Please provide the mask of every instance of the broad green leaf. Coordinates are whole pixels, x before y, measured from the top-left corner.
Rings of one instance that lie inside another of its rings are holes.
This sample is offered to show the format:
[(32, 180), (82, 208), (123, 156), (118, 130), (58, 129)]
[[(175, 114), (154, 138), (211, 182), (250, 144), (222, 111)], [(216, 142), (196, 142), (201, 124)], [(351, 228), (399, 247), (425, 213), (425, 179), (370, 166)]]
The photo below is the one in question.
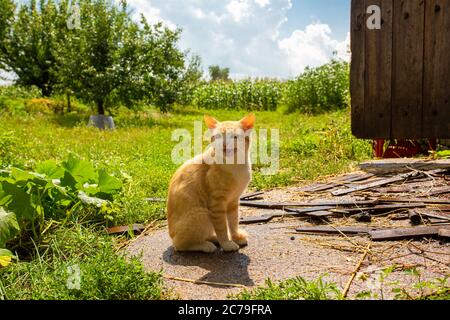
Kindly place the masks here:
[(83, 183), (88, 182), (97, 182), (98, 176), (94, 168), (90, 162), (78, 158), (74, 155), (70, 153), (68, 160), (63, 162), (62, 166), (66, 171), (70, 173), (72, 177), (76, 180), (77, 184), (79, 182)]
[(9, 250), (4, 248), (0, 248), (0, 256), (8, 256), (12, 258), (15, 258), (14, 254)]
[(4, 208), (0, 207), (0, 247), (4, 247), (6, 244), (6, 242), (10, 240), (19, 233), (20, 229), (17, 221), (16, 216), (13, 212), (7, 212)]
[(442, 150), (437, 152), (438, 157), (444, 158), (449, 157), (450, 157), (450, 150)]
[(64, 175), (65, 170), (61, 167), (57, 165), (56, 161), (52, 160), (48, 160), (37, 164), (36, 168), (36, 172), (43, 174), (48, 178), (51, 179), (59, 179), (63, 177)]
[(122, 182), (117, 178), (111, 175), (109, 175), (105, 169), (101, 169), (99, 172), (98, 185), (99, 190), (103, 193), (112, 194), (118, 192), (122, 187)]
[[(78, 188), (77, 187), (77, 182), (73, 175), (70, 172), (66, 171), (65, 170), (63, 178), (60, 181), (61, 186), (64, 187), (68, 187), (74, 189)], [(81, 181), (78, 185), (82, 185)]]
[(100, 192), (100, 190), (97, 184), (84, 184), (83, 186), (83, 190), (86, 194), (93, 195), (94, 195)]
[(47, 184), (45, 177), (41, 174), (33, 172), (27, 172), (17, 168), (12, 168), (11, 174), (11, 178), (16, 182), (21, 182), (18, 184), (22, 185), (26, 184), (32, 181), (32, 183), (37, 184), (41, 186), (43, 186)]
[(15, 181), (18, 181), (31, 180), (35, 178), (35, 176), (27, 172), (20, 169), (16, 168), (13, 167), (11, 171), (11, 177), (14, 178)]
[[(31, 196), (17, 186), (7, 181), (1, 181), (3, 191), (6, 197), (0, 199), (0, 203), (6, 206), (9, 210), (14, 212), (19, 219), (33, 219), (35, 212), (33, 205), (32, 206)], [(8, 199), (7, 204), (3, 203), (5, 198)]]

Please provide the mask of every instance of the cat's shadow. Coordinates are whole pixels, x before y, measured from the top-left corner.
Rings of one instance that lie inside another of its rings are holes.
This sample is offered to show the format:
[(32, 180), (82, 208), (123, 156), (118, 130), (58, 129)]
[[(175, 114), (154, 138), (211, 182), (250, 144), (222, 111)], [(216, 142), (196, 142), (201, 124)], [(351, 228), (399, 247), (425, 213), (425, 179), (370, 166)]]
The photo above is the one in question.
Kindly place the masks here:
[[(248, 270), (248, 266), (250, 262), (250, 258), (245, 254), (241, 252), (226, 253), (220, 250), (212, 254), (208, 254), (197, 252), (177, 252), (171, 245), (163, 254), (163, 260), (167, 263), (172, 265), (195, 266), (208, 270), (209, 272), (197, 280), (202, 281), (229, 284), (236, 284), (248, 286), (253, 286), (254, 282), (250, 277)], [(217, 285), (219, 287), (223, 286)]]

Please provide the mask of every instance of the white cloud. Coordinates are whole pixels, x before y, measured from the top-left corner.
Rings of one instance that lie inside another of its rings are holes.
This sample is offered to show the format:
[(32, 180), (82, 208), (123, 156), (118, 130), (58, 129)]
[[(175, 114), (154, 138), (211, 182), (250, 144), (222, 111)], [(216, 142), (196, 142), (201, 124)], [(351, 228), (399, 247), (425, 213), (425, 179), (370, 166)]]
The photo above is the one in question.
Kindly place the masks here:
[(191, 8), (191, 11), (194, 16), (195, 17), (199, 19), (203, 19), (207, 16), (206, 15), (200, 8)]
[(327, 24), (316, 23), (308, 25), (304, 30), (295, 30), (290, 37), (278, 41), (278, 48), (283, 51), (287, 59), (287, 62), (292, 73), (297, 74), (303, 71), (306, 66), (319, 66), (329, 61), (334, 54), (338, 57), (348, 59), (346, 55), (346, 51), (348, 47), (349, 35), (345, 41), (340, 42), (331, 38), (331, 29)]
[(347, 35), (346, 39), (342, 42), (340, 42), (336, 45), (337, 57), (346, 61), (350, 61), (351, 56), (350, 49), (350, 32), (348, 32)]
[(233, 0), (227, 4), (226, 8), (235, 22), (240, 22), (245, 19), (250, 17), (251, 15), (249, 2), (246, 0)]
[(270, 4), (270, 0), (255, 0), (255, 1), (259, 6), (263, 8)]
[[(161, 16), (161, 9), (155, 6), (153, 6), (151, 1), (143, 0), (128, 0), (128, 4), (135, 9), (133, 16), (135, 20), (139, 20), (142, 13), (149, 23), (157, 23), (162, 21), (166, 26), (172, 30), (176, 30), (176, 24), (170, 20)], [(121, 0), (116, 0), (117, 3)]]

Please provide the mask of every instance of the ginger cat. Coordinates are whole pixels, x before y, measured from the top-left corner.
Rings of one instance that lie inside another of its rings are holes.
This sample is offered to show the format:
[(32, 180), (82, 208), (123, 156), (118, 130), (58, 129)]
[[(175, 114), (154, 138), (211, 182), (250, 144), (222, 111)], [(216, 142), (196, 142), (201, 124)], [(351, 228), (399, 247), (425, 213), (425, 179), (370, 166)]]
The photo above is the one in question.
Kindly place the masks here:
[(239, 121), (219, 122), (210, 116), (205, 116), (205, 122), (211, 133), (211, 145), (205, 152), (186, 162), (178, 169), (172, 178), (169, 187), (167, 207), (169, 233), (176, 251), (199, 251), (211, 253), (217, 250), (216, 243), (226, 252), (237, 251), (239, 247), (247, 245), (247, 234), (242, 230), (238, 228), (239, 220), (238, 210), (240, 197), (248, 185), (251, 179), (250, 146), (250, 134), (255, 122), (255, 116), (252, 114)]

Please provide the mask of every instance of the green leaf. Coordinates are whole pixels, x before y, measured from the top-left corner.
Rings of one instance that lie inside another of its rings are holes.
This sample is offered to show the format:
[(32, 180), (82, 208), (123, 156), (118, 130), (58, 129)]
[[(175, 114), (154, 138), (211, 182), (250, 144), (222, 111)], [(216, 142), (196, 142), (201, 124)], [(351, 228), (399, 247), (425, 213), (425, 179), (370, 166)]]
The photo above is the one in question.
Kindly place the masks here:
[(21, 186), (29, 182), (30, 181), (41, 186), (43, 186), (48, 183), (47, 182), (42, 174), (37, 173), (33, 172), (27, 172), (20, 169), (16, 168), (13, 167), (11, 171), (11, 178), (16, 181), (14, 182), (19, 182)]
[(32, 204), (31, 196), (17, 186), (7, 181), (1, 181), (2, 187), (5, 196), (0, 200), (0, 204), (7, 207), (11, 211), (13, 211), (19, 219), (33, 219), (35, 212), (35, 210)]
[[(70, 153), (68, 160), (62, 163), (62, 167), (74, 178), (77, 183), (96, 182), (98, 178), (98, 176), (94, 168), (90, 162), (78, 158), (74, 155)], [(66, 178), (66, 176), (63, 177)]]
[(450, 157), (450, 150), (443, 150), (439, 151), (436, 153), (438, 157), (443, 158), (445, 158)]
[(16, 168), (13, 167), (11, 171), (11, 176), (14, 180), (18, 181), (22, 181), (31, 180), (35, 178), (36, 177), (27, 172), (20, 169)]
[[(17, 221), (16, 216), (13, 212), (8, 212), (3, 209), (5, 208), (0, 207), (0, 247), (3, 247), (7, 244), (5, 243), (10, 240), (17, 235), (20, 231), (20, 229)], [(0, 253), (1, 256), (3, 254), (1, 253)]]
[[(77, 189), (77, 183), (76, 179), (72, 176), (72, 174), (67, 171), (65, 171), (63, 177), (60, 181), (62, 187), (68, 187), (73, 189)], [(81, 185), (82, 185), (82, 183), (78, 184)]]
[(43, 174), (48, 178), (51, 179), (61, 179), (64, 175), (65, 170), (61, 167), (57, 165), (56, 161), (52, 160), (48, 160), (37, 164), (36, 168), (36, 172)]
[(0, 256), (7, 256), (13, 258), (15, 258), (15, 255), (9, 250), (4, 248), (0, 248)]
[(106, 169), (102, 169), (99, 171), (98, 186), (98, 187), (101, 193), (113, 194), (121, 190), (122, 186), (122, 182), (117, 178), (107, 173)]

